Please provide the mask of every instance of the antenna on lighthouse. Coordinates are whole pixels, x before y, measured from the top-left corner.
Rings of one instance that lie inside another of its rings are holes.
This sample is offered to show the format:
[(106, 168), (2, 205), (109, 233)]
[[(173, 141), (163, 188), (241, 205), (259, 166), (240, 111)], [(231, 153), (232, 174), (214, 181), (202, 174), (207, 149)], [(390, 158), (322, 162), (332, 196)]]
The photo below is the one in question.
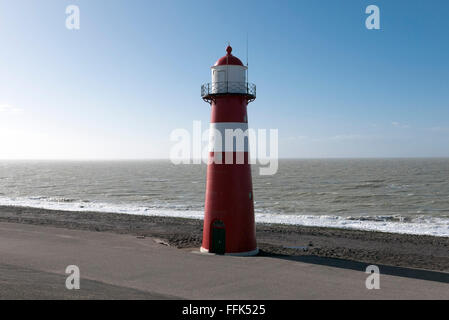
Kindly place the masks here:
[(249, 60), (249, 36), (247, 31), (246, 44), (246, 49), (247, 59), (246, 59), (247, 61), (246, 64), (248, 68)]
[(228, 91), (229, 87), (229, 56), (231, 51), (228, 52), (228, 48), (230, 48), (230, 41), (228, 41), (227, 53), (226, 58), (226, 91)]
[(246, 65), (247, 67), (246, 73), (247, 71), (247, 78), (246, 80), (248, 84), (249, 80), (249, 36), (247, 31), (246, 47), (247, 59)]

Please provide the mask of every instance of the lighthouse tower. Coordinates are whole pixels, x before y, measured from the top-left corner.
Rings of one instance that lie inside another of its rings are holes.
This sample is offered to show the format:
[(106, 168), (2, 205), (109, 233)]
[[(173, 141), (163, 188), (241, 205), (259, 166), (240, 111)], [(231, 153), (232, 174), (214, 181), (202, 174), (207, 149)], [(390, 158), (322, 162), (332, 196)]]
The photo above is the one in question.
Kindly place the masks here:
[(256, 86), (247, 82), (247, 67), (236, 57), (232, 55), (232, 48), (228, 46), (226, 55), (218, 60), (212, 68), (212, 82), (202, 86), (201, 91), (202, 99), (211, 104), (211, 122), (210, 126), (211, 138), (209, 144), (209, 158), (207, 174), (203, 236), (201, 251), (218, 254), (255, 256), (258, 252), (256, 241), (252, 181), (248, 149), (248, 140), (246, 136), (244, 143), (237, 143), (237, 138), (232, 138), (229, 145), (229, 133), (236, 132), (247, 132), (248, 126), (247, 107), (248, 103), (254, 101), (256, 97)]

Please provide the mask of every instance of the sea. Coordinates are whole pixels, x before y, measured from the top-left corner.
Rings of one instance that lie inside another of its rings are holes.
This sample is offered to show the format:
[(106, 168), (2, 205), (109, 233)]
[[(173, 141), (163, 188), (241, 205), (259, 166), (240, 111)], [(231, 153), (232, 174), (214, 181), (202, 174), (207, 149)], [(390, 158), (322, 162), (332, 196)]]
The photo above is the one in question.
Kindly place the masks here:
[[(260, 176), (257, 166), (253, 166), (253, 182), (256, 222), (267, 223), (327, 227), (449, 237), (449, 159), (279, 159), (279, 170), (274, 176)], [(179, 217), (203, 219), (206, 175), (206, 165), (175, 165), (167, 160), (136, 161), (0, 161), (0, 206), (19, 206), (54, 210), (106, 212), (137, 215)]]

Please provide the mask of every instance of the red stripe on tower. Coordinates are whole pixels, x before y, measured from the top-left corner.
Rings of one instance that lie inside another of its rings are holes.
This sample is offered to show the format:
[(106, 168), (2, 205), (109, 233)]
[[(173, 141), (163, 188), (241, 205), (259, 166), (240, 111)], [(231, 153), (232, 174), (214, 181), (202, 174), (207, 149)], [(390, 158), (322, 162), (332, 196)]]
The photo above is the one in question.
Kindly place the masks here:
[(221, 133), (221, 142), (211, 138), (207, 176), (203, 238), (201, 251), (219, 254), (242, 255), (254, 255), (258, 253), (255, 232), (254, 205), (252, 185), (251, 169), (249, 161), (248, 142), (246, 137), (244, 145), (234, 144), (231, 150), (225, 141), (227, 128), (234, 131), (241, 129), (244, 133), (248, 128), (247, 105), (256, 98), (256, 90), (254, 85), (247, 82), (246, 75), (247, 67), (236, 57), (231, 54), (232, 49), (229, 45), (226, 50), (227, 54), (219, 60), (212, 68), (212, 82), (202, 86), (202, 96), (204, 100), (211, 104), (211, 133), (216, 132)]

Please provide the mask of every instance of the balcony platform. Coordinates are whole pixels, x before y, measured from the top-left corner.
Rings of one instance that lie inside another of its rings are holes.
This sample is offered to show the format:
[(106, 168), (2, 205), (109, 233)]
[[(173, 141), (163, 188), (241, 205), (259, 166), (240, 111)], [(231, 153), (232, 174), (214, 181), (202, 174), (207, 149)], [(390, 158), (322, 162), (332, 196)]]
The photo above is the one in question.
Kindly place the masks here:
[(230, 94), (235, 95), (243, 95), (247, 97), (249, 103), (256, 99), (256, 85), (251, 83), (245, 82), (228, 82), (216, 82), (203, 84), (201, 87), (201, 95), (204, 101), (211, 103), (216, 97)]

